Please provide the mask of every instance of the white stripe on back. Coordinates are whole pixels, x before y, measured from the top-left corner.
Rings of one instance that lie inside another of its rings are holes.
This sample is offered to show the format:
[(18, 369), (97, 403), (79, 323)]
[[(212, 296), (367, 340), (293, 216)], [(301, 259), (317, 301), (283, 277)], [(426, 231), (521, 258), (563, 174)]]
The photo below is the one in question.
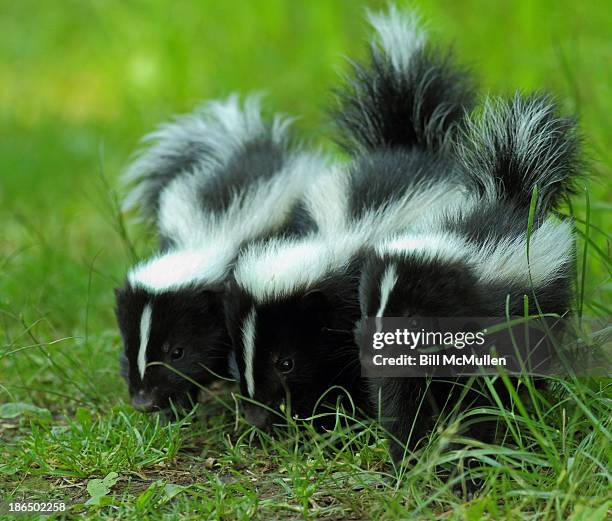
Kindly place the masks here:
[[(309, 182), (315, 177), (327, 172), (327, 161), (317, 153), (299, 152), (287, 158), (286, 164), (269, 179), (260, 179), (257, 183), (238, 189), (230, 204), (222, 213), (209, 211), (202, 207), (201, 194), (206, 178), (191, 172), (177, 177), (164, 188), (159, 198), (158, 225), (161, 234), (171, 239), (174, 247), (171, 251), (161, 254), (132, 268), (128, 274), (128, 280), (133, 285), (157, 293), (176, 289), (194, 284), (219, 283), (226, 279), (242, 243), (252, 240), (266, 231), (275, 230), (286, 222)], [(324, 218), (331, 223), (337, 221), (336, 213), (328, 211)], [(338, 203), (332, 195), (326, 199), (328, 207), (338, 207)]]
[(254, 370), (255, 342), (255, 327), (256, 311), (254, 306), (246, 317), (242, 330), (243, 336), (243, 353), (245, 365), (245, 379), (249, 396), (253, 398), (255, 393)]
[[(501, 239), (490, 238), (480, 244), (468, 241), (467, 238), (451, 232), (437, 231), (430, 233), (410, 233), (399, 235), (383, 241), (377, 246), (376, 251), (379, 256), (390, 255), (398, 255), (404, 258), (412, 258), (427, 261), (436, 259), (440, 261), (450, 263), (462, 261), (473, 269), (479, 281), (485, 284), (498, 283), (534, 284), (537, 288), (542, 287), (555, 278), (564, 274), (574, 255), (574, 234), (571, 223), (567, 221), (558, 222), (551, 216), (530, 235), (529, 259), (527, 255), (527, 234)], [(388, 270), (381, 282), (381, 309), (383, 289)]]
[(151, 323), (152, 309), (151, 303), (147, 303), (143, 309), (140, 322), (140, 344), (137, 361), (139, 373), (143, 380), (146, 368), (146, 351), (149, 339)]

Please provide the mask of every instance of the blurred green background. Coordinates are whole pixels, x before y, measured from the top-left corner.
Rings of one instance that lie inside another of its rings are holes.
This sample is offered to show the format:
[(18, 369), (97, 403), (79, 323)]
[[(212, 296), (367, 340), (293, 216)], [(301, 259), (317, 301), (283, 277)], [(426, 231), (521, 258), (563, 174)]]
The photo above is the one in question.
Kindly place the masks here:
[[(326, 147), (331, 146), (324, 108), (331, 103), (330, 88), (338, 84), (338, 72), (347, 68), (344, 56), (363, 56), (368, 29), (363, 20), (364, 7), (381, 8), (386, 2), (337, 0), (180, 1), (110, 0), (0, 0), (0, 331), (5, 345), (16, 346), (74, 336), (98, 339), (92, 343), (76, 343), (90, 351), (75, 354), (86, 376), (93, 371), (101, 385), (120, 386), (115, 366), (99, 362), (120, 344), (114, 329), (112, 287), (119, 283), (130, 261), (109, 210), (108, 192), (100, 175), (116, 190), (118, 176), (143, 135), (174, 114), (187, 111), (203, 99), (227, 96), (230, 92), (265, 91), (267, 109), (300, 116), (295, 128), (303, 137)], [(609, 230), (610, 216), (611, 60), (610, 44), (611, 10), (608, 3), (545, 0), (509, 2), (439, 0), (415, 3), (428, 25), (433, 39), (454, 45), (461, 60), (474, 66), (485, 92), (509, 93), (517, 89), (549, 89), (559, 95), (566, 110), (578, 112), (594, 177), (590, 191), (592, 221), (601, 231)], [(12, 357), (0, 359), (0, 381), (9, 381), (29, 389), (44, 383), (46, 362)], [(587, 308), (606, 313), (610, 283), (597, 255), (590, 257), (586, 293)], [(129, 230), (141, 254), (155, 244), (148, 234), (132, 226)], [(603, 253), (609, 248), (604, 235), (595, 230), (590, 235)], [(582, 196), (574, 203), (579, 215), (584, 215), (585, 202)], [(19, 395), (18, 386), (7, 386), (5, 392)]]

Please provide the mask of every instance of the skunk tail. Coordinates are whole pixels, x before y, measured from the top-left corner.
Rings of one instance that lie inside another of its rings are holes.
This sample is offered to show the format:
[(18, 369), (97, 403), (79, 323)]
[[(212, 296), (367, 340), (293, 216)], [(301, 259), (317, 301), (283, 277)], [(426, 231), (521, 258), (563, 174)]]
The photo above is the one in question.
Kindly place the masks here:
[(484, 193), (510, 201), (522, 207), (529, 207), (533, 191), (538, 186), (538, 210), (545, 212), (556, 209), (565, 195), (576, 193), (576, 182), (582, 170), (582, 163), (580, 159), (580, 141), (574, 119), (560, 116), (557, 105), (549, 95), (541, 94), (522, 95), (518, 93), (511, 99), (491, 98), (486, 100), (480, 115), (468, 118), (465, 130), (457, 145), (457, 155), (467, 174), (471, 176)]
[(277, 115), (270, 123), (262, 118), (259, 96), (251, 95), (241, 104), (238, 95), (233, 95), (226, 99), (207, 102), (190, 114), (180, 116), (171, 122), (160, 125), (157, 129), (142, 140), (146, 145), (125, 172), (123, 179), (131, 188), (123, 203), (123, 210), (140, 209), (143, 217), (155, 220), (161, 192), (175, 178), (182, 173), (191, 172), (201, 175), (209, 175), (225, 165), (248, 144), (255, 141), (269, 142), (270, 146), (284, 148), (288, 142), (287, 130), (291, 120)]
[(340, 107), (331, 113), (340, 131), (340, 143), (350, 154), (390, 147), (421, 147), (436, 152), (447, 143), (451, 131), (473, 105), (475, 86), (472, 76), (465, 70), (455, 65), (450, 51), (442, 53), (426, 45), (426, 34), (419, 28), (417, 16), (411, 12), (400, 12), (392, 4), (387, 13), (369, 13), (368, 18), (376, 33), (370, 42), (370, 62), (366, 64), (353, 64), (353, 73), (347, 77), (345, 86), (336, 92)]

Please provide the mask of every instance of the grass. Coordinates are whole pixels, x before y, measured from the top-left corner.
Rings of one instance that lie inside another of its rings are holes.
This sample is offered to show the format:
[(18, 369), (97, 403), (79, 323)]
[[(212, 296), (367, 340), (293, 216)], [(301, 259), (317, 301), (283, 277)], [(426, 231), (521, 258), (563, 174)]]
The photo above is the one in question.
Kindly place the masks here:
[[(322, 111), (346, 54), (362, 56), (366, 31), (358, 1), (173, 2), (65, 1), (63, 5), (25, 1), (0, 3), (0, 224), (0, 498), (62, 499), (73, 505), (65, 517), (136, 519), (165, 518), (261, 519), (308, 518), (339, 519), (603, 519), (610, 514), (612, 472), (610, 379), (551, 380), (549, 390), (517, 395), (510, 409), (491, 407), (488, 413), (498, 416), (506, 434), (505, 446), (487, 446), (468, 440), (464, 451), (447, 450), (457, 438), (456, 423), (441, 425), (418, 452), (415, 467), (396, 480), (381, 431), (370, 421), (357, 429), (337, 411), (337, 428), (323, 435), (291, 421), (287, 432), (274, 438), (248, 428), (235, 414), (235, 404), (227, 387), (208, 391), (195, 414), (174, 425), (134, 412), (126, 403), (126, 389), (118, 374), (119, 337), (114, 323), (112, 291), (136, 256), (144, 256), (156, 246), (149, 231), (116, 220), (117, 177), (143, 134), (173, 113), (189, 110), (198, 100), (254, 90), (266, 90), (269, 109), (301, 115), (295, 127), (303, 137), (328, 148), (328, 127)], [(612, 191), (610, 180), (611, 103), (606, 66), (611, 11), (604, 6), (542, 0), (516, 3), (442, 0), (420, 5), (432, 31), (445, 42), (454, 42), (459, 56), (474, 64), (486, 93), (545, 88), (557, 92), (567, 110), (579, 112), (592, 180), (566, 210), (575, 217), (579, 235), (576, 309), (590, 316), (611, 316), (609, 238)], [(485, 484), (480, 496), (466, 503), (451, 490), (471, 473), (481, 474)], [(478, 462), (476, 468), (462, 468), (468, 454)]]

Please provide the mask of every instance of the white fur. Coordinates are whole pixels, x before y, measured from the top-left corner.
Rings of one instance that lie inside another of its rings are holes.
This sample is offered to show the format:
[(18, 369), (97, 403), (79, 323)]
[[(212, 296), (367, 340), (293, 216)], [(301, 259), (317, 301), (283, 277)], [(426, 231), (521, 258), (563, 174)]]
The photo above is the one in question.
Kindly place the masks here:
[(301, 288), (307, 288), (313, 285), (330, 271), (341, 268), (342, 262), (346, 262), (359, 246), (358, 242), (348, 236), (333, 244), (320, 236), (313, 236), (300, 240), (274, 239), (248, 247), (240, 256), (234, 271), (234, 276), (239, 285), (253, 296), (257, 302), (264, 302), (277, 297), (286, 296)]
[(245, 367), (245, 374), (244, 374), (247, 387), (247, 391), (250, 397), (254, 399), (255, 392), (254, 369), (255, 345), (255, 334), (256, 312), (255, 308), (253, 307), (247, 316), (242, 327), (243, 343), (243, 352)]
[(315, 153), (300, 152), (289, 158), (283, 169), (273, 176), (237, 194), (227, 210), (222, 213), (207, 212), (200, 206), (195, 188), (199, 180), (191, 173), (174, 180), (162, 193), (159, 212), (159, 227), (163, 234), (172, 238), (175, 248), (169, 253), (160, 255), (133, 268), (127, 276), (132, 285), (142, 287), (156, 293), (191, 285), (205, 283), (218, 283), (225, 279), (242, 243), (253, 239), (268, 230), (272, 231), (282, 225), (304, 192), (307, 185), (328, 169), (328, 164), (323, 157)]
[(236, 195), (225, 212), (212, 212), (203, 207), (200, 200), (200, 194), (214, 169), (221, 167), (248, 142), (260, 136), (269, 136), (275, 143), (282, 144), (286, 141), (289, 119), (276, 116), (268, 129), (261, 116), (260, 101), (258, 96), (248, 96), (242, 107), (237, 96), (233, 95), (226, 100), (209, 102), (190, 115), (178, 117), (175, 122), (163, 125), (145, 140), (154, 142), (127, 171), (125, 179), (137, 184), (126, 200), (126, 204), (139, 203), (147, 189), (148, 176), (152, 175), (165, 158), (184, 154), (186, 147), (197, 143), (207, 151), (199, 163), (187, 171), (178, 174), (160, 193), (157, 222), (160, 233), (172, 241), (172, 251), (153, 258), (134, 267), (127, 276), (130, 283), (157, 293), (199, 283), (218, 283), (225, 278), (242, 242), (250, 240), (264, 232), (273, 230), (282, 224), (309, 182), (328, 167), (323, 158), (315, 153), (295, 152), (288, 158), (283, 170)]
[(567, 222), (556, 223), (551, 217), (534, 231), (530, 238), (529, 245), (529, 256), (527, 256), (527, 244), (526, 235), (514, 240), (508, 240), (495, 244), (488, 244), (477, 252), (471, 260), (474, 264), (480, 280), (484, 282), (507, 281), (528, 284), (530, 276), (535, 287), (541, 287), (545, 285), (562, 271), (571, 260), (573, 253), (574, 236), (571, 225)]
[(222, 212), (209, 212), (201, 206), (198, 195), (201, 179), (194, 174), (186, 174), (175, 180), (161, 193), (158, 223), (161, 233), (171, 238), (177, 246), (191, 248), (215, 240), (226, 239), (232, 236), (239, 242), (251, 239), (260, 234), (262, 230), (271, 230), (285, 222), (288, 215), (309, 184), (329, 168), (326, 160), (318, 153), (298, 152), (289, 157), (282, 169), (270, 178), (261, 180), (247, 189), (237, 193), (227, 209)]
[(478, 203), (477, 199), (464, 188), (450, 183), (437, 183), (431, 184), (424, 182), (416, 186), (412, 187), (398, 200), (390, 201), (382, 207), (363, 216), (357, 224), (351, 225), (370, 240), (378, 240), (382, 237), (396, 233), (401, 230), (409, 229), (417, 225), (425, 227), (447, 215), (453, 215), (466, 211)]
[(458, 188), (445, 184), (425, 185), (410, 190), (405, 196), (374, 211), (366, 212), (358, 221), (346, 221), (323, 232), (300, 239), (275, 239), (247, 247), (239, 256), (234, 271), (234, 276), (238, 284), (252, 295), (257, 302), (264, 302), (277, 297), (287, 296), (314, 286), (330, 273), (343, 270), (361, 248), (375, 245), (383, 237), (417, 225), (426, 226), (428, 222), (435, 222), (445, 215), (457, 213), (475, 204), (475, 199)]
[(230, 239), (229, 244), (211, 243), (208, 248), (178, 250), (157, 256), (134, 267), (128, 274), (128, 281), (132, 286), (143, 288), (154, 294), (202, 283), (216, 284), (221, 282), (227, 274), (236, 255), (237, 247)]
[(561, 273), (572, 260), (574, 237), (571, 225), (567, 222), (555, 222), (554, 218), (548, 218), (530, 237), (529, 258), (527, 254), (527, 240), (526, 233), (519, 237), (498, 242), (490, 240), (480, 245), (468, 241), (459, 235), (441, 231), (403, 234), (382, 242), (376, 248), (378, 255), (397, 255), (422, 259), (437, 259), (448, 262), (462, 261), (471, 267), (481, 283), (516, 283), (526, 285), (530, 284), (530, 276), (534, 287), (542, 287)]
[[(380, 305), (375, 317), (379, 318), (384, 317), (384, 313), (390, 296), (397, 282), (398, 278), (396, 267), (393, 263), (387, 266), (387, 267), (381, 281), (380, 290)], [(377, 321), (377, 331), (382, 330), (382, 326), (381, 321)]]
[(309, 187), (304, 197), (304, 204), (308, 212), (314, 219), (321, 234), (329, 235), (347, 226), (348, 216), (349, 178), (343, 167), (331, 167), (325, 174), (318, 177), (316, 182)]
[[(426, 33), (419, 28), (419, 17), (413, 11), (398, 11), (395, 5), (390, 5), (387, 13), (381, 12), (368, 12), (368, 19), (376, 32), (383, 51), (389, 58), (393, 66), (398, 73), (405, 73), (409, 68), (411, 59), (414, 53), (424, 46), (426, 39)], [(375, 49), (377, 41), (372, 41), (372, 45)]]
[[(207, 102), (191, 114), (179, 116), (172, 122), (160, 125), (158, 129), (144, 138), (142, 142), (150, 144), (129, 167), (123, 177), (124, 182), (134, 186), (123, 202), (123, 209), (128, 210), (141, 205), (143, 197), (148, 188), (149, 177), (157, 172), (160, 164), (164, 164), (169, 157), (182, 157), (186, 150), (196, 144), (207, 150), (195, 168), (199, 176), (206, 177), (216, 168), (225, 164), (244, 143), (268, 132), (261, 116), (260, 96), (254, 95), (247, 97), (242, 108), (238, 95), (234, 94), (226, 99)], [(273, 140), (278, 143), (284, 142), (291, 119), (277, 115), (273, 121), (270, 133)]]
[(143, 309), (140, 322), (140, 343), (137, 361), (138, 368), (141, 379), (144, 379), (147, 361), (146, 356), (147, 347), (149, 340), (151, 323), (152, 309), (152, 303), (147, 303)]
[(391, 254), (395, 254), (417, 256), (421, 258), (436, 259), (449, 262), (454, 262), (465, 258), (470, 250), (464, 238), (452, 233), (435, 231), (429, 232), (418, 232), (396, 236), (381, 242), (376, 248), (378, 255)]
[[(466, 118), (466, 130), (461, 141), (457, 145), (457, 155), (468, 171), (483, 185), (490, 196), (496, 196), (499, 189), (492, 174), (495, 167), (494, 161), (498, 154), (498, 143), (513, 143), (511, 153), (518, 168), (525, 172), (548, 172), (546, 179), (552, 183), (557, 181), (556, 174), (554, 164), (560, 151), (550, 147), (550, 139), (558, 139), (553, 130), (557, 122), (552, 116), (555, 107), (544, 98), (526, 98), (517, 93), (511, 101), (495, 97), (485, 99), (480, 115), (472, 115)], [(483, 170), (482, 158), (486, 159)]]

